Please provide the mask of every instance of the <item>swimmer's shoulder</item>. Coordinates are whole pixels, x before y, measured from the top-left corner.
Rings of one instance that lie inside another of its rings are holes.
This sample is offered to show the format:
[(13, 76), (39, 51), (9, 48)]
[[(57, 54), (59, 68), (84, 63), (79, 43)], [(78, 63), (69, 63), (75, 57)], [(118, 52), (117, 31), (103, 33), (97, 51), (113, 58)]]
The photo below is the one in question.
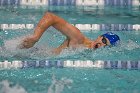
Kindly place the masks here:
[(85, 37), (83, 43), (84, 46), (88, 48), (91, 48), (91, 44), (92, 42), (89, 38)]

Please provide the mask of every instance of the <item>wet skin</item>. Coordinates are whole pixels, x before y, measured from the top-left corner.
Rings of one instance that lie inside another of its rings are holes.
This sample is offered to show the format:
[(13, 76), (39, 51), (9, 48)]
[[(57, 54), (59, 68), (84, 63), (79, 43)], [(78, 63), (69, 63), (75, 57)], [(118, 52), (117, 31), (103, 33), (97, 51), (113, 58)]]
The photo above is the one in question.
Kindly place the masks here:
[(108, 39), (102, 36), (97, 36), (99, 37), (95, 40), (91, 40), (82, 34), (79, 29), (69, 23), (62, 18), (52, 13), (48, 12), (46, 12), (42, 18), (40, 20), (35, 29), (33, 34), (32, 35), (27, 37), (23, 40), (19, 46), (19, 48), (23, 49), (25, 48), (29, 48), (33, 47), (36, 42), (39, 41), (39, 40), (44, 32), (51, 26), (52, 26), (59, 31), (64, 35), (66, 36), (66, 40), (64, 40), (64, 42), (58, 47), (52, 51), (56, 54), (59, 54), (62, 50), (63, 49), (67, 47), (77, 47), (82, 45), (88, 48), (96, 49), (107, 45), (110, 45), (110, 43)]

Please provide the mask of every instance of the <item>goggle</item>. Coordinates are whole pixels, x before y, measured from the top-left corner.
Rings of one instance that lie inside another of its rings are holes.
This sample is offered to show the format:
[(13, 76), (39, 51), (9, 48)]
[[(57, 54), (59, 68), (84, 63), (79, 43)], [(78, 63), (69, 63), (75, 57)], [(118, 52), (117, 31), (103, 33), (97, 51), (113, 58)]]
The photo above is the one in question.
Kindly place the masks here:
[(102, 36), (103, 38), (102, 37), (102, 42), (106, 45), (107, 45), (107, 41), (106, 37)]
[[(104, 37), (102, 39), (102, 44), (103, 42), (106, 46), (107, 45), (107, 41), (106, 37), (102, 36), (100, 37)], [(100, 47), (98, 45), (98, 42), (95, 46), (95, 48), (96, 48)]]

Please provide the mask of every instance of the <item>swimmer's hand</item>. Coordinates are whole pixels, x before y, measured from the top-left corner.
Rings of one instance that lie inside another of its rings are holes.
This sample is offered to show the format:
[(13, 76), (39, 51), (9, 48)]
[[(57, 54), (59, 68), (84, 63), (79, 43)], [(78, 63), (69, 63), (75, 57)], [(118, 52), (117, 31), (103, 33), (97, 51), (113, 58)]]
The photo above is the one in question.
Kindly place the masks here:
[(21, 49), (30, 48), (34, 46), (34, 45), (38, 40), (33, 36), (29, 36), (24, 39), (23, 40), (19, 46), (17, 47)]

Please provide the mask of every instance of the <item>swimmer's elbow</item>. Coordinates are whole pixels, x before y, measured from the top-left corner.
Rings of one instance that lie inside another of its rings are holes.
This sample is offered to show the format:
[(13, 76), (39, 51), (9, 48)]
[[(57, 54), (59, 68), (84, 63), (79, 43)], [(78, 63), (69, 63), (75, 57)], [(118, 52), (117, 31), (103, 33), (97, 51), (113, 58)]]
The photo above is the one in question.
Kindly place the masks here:
[(45, 15), (45, 16), (49, 18), (46, 20), (50, 19), (53, 19), (54, 21), (53, 17), (54, 19), (54, 14), (50, 12), (46, 12)]

